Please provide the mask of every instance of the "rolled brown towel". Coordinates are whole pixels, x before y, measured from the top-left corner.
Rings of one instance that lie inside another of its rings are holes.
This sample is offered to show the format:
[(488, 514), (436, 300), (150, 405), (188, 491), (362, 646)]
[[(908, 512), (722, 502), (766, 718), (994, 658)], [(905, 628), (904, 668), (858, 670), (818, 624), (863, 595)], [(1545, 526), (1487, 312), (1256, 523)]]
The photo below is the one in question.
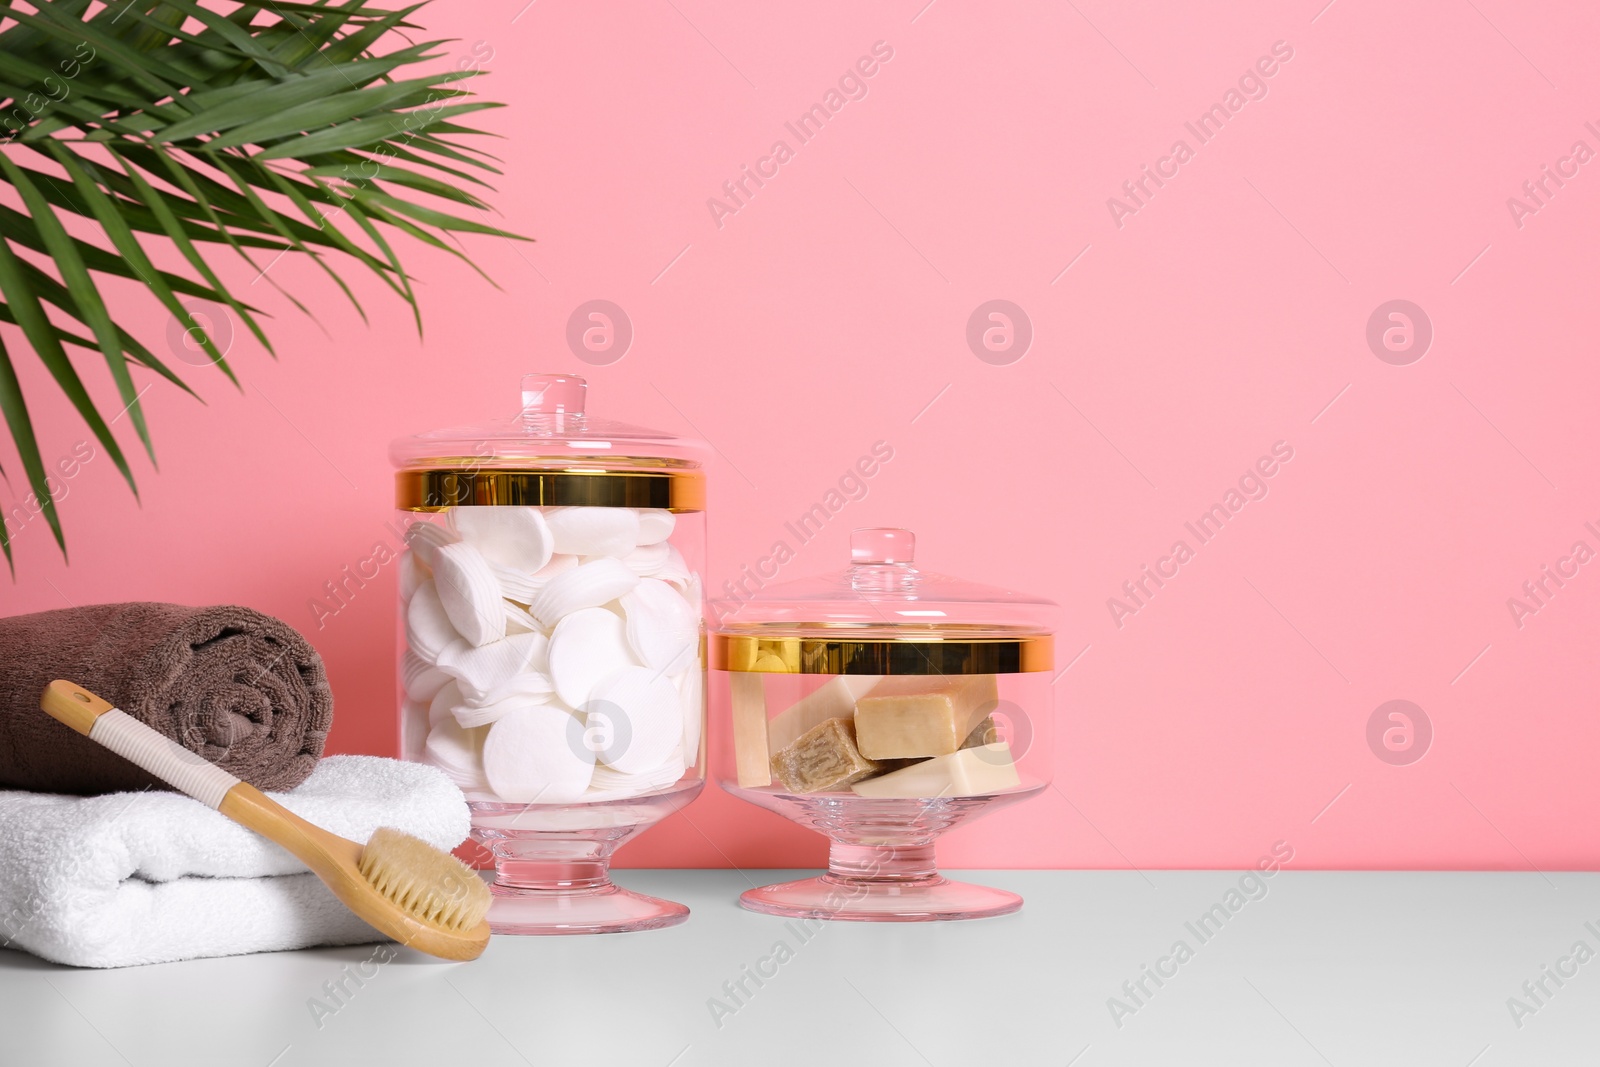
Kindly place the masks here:
[(41, 693), (50, 681), (62, 677), (93, 691), (126, 713), (262, 790), (287, 790), (307, 779), (322, 753), (332, 718), (332, 696), (320, 656), (299, 633), (278, 619), (241, 606), (190, 607), (160, 603), (99, 604), (0, 619), (0, 788), (81, 794), (168, 787), (137, 767), (52, 719), (38, 707)]

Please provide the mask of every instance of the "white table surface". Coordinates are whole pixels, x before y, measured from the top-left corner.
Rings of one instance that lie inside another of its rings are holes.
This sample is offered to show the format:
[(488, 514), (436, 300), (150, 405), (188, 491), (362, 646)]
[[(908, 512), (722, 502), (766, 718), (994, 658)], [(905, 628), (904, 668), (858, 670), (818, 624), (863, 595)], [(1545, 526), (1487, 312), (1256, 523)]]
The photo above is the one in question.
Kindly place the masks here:
[[(803, 945), (781, 920), (739, 910), (736, 894), (751, 883), (738, 871), (621, 871), (618, 882), (691, 905), (690, 922), (665, 931), (582, 937), (498, 937), (476, 963), (449, 966), (403, 951), (318, 1024), (309, 1005), (325, 983), (372, 956), (373, 946), (299, 951), (105, 971), (60, 968), (14, 952), (0, 952), (0, 1064), (16, 1067), (211, 1064), (284, 1067), (313, 1064), (627, 1065), (631, 1067), (691, 1067), (698, 1064), (1051, 1065), (1165, 1064), (1446, 1065), (1600, 1063), (1600, 957), (1559, 965), (1574, 974), (1517, 1024), (1506, 1002), (1556, 964), (1580, 941), (1599, 951), (1600, 874), (1280, 872), (1203, 944), (1187, 927), (1239, 882), (1230, 872), (965, 872), (962, 877), (1012, 889), (1028, 899), (1021, 914), (996, 919), (942, 924), (828, 924)], [(1159, 957), (1181, 938), (1195, 953), (1117, 1026), (1106, 1002)], [(707, 1003), (783, 938), (794, 956), (718, 1026)], [(747, 877), (776, 882), (791, 872), (750, 871)]]

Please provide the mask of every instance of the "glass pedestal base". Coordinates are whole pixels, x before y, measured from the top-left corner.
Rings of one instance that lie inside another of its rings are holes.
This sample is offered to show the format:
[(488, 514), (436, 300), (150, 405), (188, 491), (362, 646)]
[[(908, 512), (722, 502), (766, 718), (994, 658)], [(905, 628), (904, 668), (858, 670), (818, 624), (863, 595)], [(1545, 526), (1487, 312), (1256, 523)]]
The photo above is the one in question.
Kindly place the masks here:
[(1008, 891), (946, 879), (937, 869), (935, 841), (953, 827), (1040, 793), (1045, 785), (1036, 780), (1004, 792), (951, 798), (870, 798), (824, 794), (796, 795), (769, 789), (751, 789), (724, 782), (727, 790), (827, 836), (830, 840), (829, 868), (823, 876), (759, 887), (741, 894), (740, 903), (746, 909), (767, 914), (808, 919), (878, 922), (946, 921), (994, 917), (1019, 911), (1023, 898)]
[(496, 884), (491, 886), (490, 924), (493, 934), (536, 935), (610, 933), (663, 928), (685, 922), (690, 910), (684, 905), (625, 890), (608, 880), (604, 884), (580, 889), (524, 889)]
[(625, 841), (693, 800), (704, 784), (697, 780), (680, 783), (662, 792), (641, 797), (583, 804), (523, 805), (471, 801), (472, 837), (495, 853), (496, 868), (488, 917), (493, 934), (540, 935), (611, 933), (663, 928), (685, 922), (690, 911), (686, 906), (626, 890), (612, 883), (609, 870), (612, 853)]
[(751, 889), (742, 894), (739, 901), (745, 909), (772, 915), (846, 921), (901, 922), (936, 921), (983, 918), (1013, 913), (1022, 907), (1022, 897), (1007, 891), (950, 880), (939, 875), (899, 882), (868, 881), (836, 877), (832, 874)]

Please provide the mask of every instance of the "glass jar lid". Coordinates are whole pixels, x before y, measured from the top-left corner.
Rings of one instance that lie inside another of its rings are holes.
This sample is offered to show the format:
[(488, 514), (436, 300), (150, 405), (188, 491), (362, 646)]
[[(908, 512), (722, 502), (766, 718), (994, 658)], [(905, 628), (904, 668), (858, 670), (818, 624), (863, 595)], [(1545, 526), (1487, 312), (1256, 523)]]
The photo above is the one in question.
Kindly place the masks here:
[(1053, 662), (1053, 631), (1057, 605), (1046, 599), (922, 571), (913, 566), (915, 537), (908, 529), (856, 529), (851, 536), (851, 566), (840, 572), (749, 589), (750, 579), (725, 583), (725, 597), (711, 601), (716, 625), (711, 652), (713, 668), (764, 673), (812, 673), (865, 675), (1015, 673), (1051, 670)]
[(586, 409), (587, 381), (575, 375), (527, 374), (521, 379), (521, 407), (516, 415), (477, 426), (446, 428), (398, 438), (390, 444), (390, 459), (396, 467), (396, 505), (403, 510), (434, 511), (457, 505), (563, 506), (608, 506), (696, 511), (704, 509), (703, 442), (590, 415)]

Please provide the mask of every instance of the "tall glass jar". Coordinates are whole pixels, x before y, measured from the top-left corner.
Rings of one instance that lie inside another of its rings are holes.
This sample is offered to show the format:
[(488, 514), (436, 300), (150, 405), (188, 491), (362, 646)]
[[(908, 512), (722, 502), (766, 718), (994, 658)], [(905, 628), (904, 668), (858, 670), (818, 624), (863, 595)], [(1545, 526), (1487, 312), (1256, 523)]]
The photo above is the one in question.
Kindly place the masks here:
[(472, 836), (493, 851), (497, 865), (489, 920), (495, 933), (587, 933), (657, 928), (684, 921), (687, 907), (622, 890), (609, 880), (614, 849), (696, 797), (704, 783), (704, 649), (701, 576), (704, 564), (704, 477), (700, 443), (588, 415), (582, 377), (538, 374), (523, 377), (520, 413), (488, 425), (423, 433), (395, 440), (396, 499), (408, 546), (400, 561), (399, 700), (403, 755), (441, 768), (464, 790), (472, 813)]
[(724, 790), (829, 837), (831, 851), (826, 875), (748, 890), (740, 901), (749, 910), (795, 917), (868, 921), (924, 921), (986, 917), (1018, 910), (1022, 898), (1002, 890), (947, 880), (936, 870), (935, 841), (945, 831), (1037, 794), (1049, 783), (1054, 604), (1040, 598), (925, 573), (913, 566), (914, 536), (904, 529), (865, 529), (852, 533), (850, 567), (823, 577), (764, 586), (748, 599), (714, 601), (710, 686), (716, 770)]

